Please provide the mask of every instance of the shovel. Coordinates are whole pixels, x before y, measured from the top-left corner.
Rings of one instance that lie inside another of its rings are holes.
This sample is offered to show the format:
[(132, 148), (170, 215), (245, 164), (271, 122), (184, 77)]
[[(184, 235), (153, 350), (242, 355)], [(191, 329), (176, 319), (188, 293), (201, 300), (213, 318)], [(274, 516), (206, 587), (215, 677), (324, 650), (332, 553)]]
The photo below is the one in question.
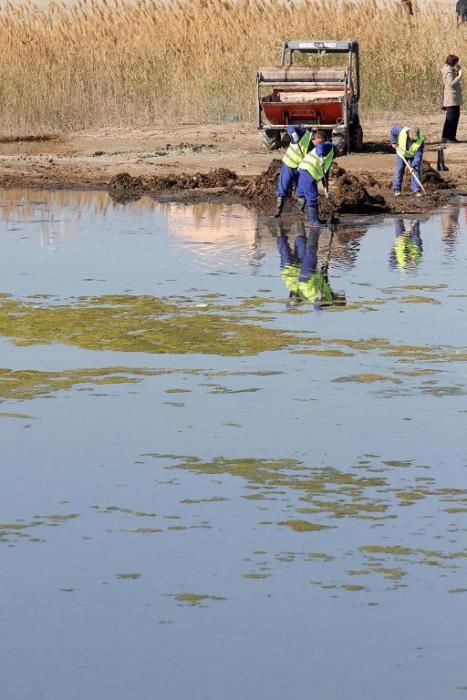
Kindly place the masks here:
[(396, 148), (396, 152), (397, 154), (403, 161), (409, 170), (410, 173), (419, 185), (424, 195), (426, 195), (427, 194), (425, 189), (417, 175), (415, 171), (402, 154), (398, 148)]

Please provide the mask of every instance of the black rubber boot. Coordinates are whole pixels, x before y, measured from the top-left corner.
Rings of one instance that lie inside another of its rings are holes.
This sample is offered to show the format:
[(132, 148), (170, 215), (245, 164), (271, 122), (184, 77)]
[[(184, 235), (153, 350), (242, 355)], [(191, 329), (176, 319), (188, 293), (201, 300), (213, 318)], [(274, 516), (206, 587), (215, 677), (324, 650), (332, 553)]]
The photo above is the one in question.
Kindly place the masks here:
[(277, 218), (281, 216), (284, 207), (285, 201), (285, 197), (277, 197), (276, 202), (276, 209), (274, 215)]
[(305, 210), (305, 204), (306, 206), (305, 198), (303, 197), (297, 197), (298, 206), (297, 209), (297, 213), (299, 214), (303, 214)]
[(318, 211), (318, 207), (316, 206), (308, 206), (308, 216), (309, 222), (311, 226), (315, 226), (317, 227), (325, 223), (325, 222), (320, 219), (319, 218)]

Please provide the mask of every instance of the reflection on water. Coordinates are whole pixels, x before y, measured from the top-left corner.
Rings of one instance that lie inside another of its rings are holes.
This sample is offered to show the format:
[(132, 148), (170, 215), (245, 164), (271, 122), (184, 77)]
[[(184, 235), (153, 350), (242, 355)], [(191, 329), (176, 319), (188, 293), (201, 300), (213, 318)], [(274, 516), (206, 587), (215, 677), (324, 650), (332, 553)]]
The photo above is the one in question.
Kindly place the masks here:
[[(456, 206), (452, 206), (446, 208), (441, 215), (441, 237), (445, 245), (446, 251), (448, 255), (455, 254), (456, 245), (461, 228), (460, 220), (461, 208)], [(466, 211), (464, 208), (464, 217)]]
[(320, 229), (311, 227), (306, 232), (304, 223), (295, 225), (296, 233), (293, 244), (293, 249), (286, 230), (283, 224), (279, 223), (276, 228), (277, 244), (279, 254), (281, 275), (289, 294), (288, 306), (292, 307), (304, 302), (312, 303), (316, 309), (345, 303), (345, 294), (333, 292), (329, 279), (328, 271), (331, 258), (334, 235), (334, 225), (329, 237), (329, 244), (324, 258), (320, 264), (318, 251), (321, 234)]
[[(461, 201), (422, 221), (408, 217), (314, 231), (296, 219), (259, 217), (244, 206), (159, 204), (144, 198), (126, 205), (114, 204), (105, 193), (2, 191), (0, 195), (1, 286), (0, 291), (0, 372), (2, 635), (2, 695), (9, 700), (44, 697), (183, 700), (304, 697), (328, 698), (457, 698), (467, 685), (463, 625), (467, 576), (465, 447), (467, 334), (465, 320), (467, 246), (465, 209)], [(312, 303), (288, 306), (290, 292)], [(335, 305), (337, 289), (345, 289), (346, 304)]]
[(402, 218), (395, 218), (395, 232), (396, 238), (391, 252), (389, 261), (392, 268), (397, 268), (402, 271), (408, 271), (413, 270), (420, 264), (423, 252), (423, 244), (420, 232), (420, 220), (416, 219), (406, 225)]

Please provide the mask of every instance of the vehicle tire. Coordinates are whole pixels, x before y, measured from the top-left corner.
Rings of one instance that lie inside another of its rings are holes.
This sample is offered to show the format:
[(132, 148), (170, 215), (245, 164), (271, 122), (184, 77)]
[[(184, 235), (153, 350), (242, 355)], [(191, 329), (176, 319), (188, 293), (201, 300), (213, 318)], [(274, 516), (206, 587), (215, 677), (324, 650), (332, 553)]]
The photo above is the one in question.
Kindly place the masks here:
[(268, 151), (273, 151), (281, 148), (281, 132), (277, 130), (269, 130), (267, 129), (262, 132), (262, 137), (264, 145)]
[(358, 119), (353, 123), (350, 133), (350, 147), (351, 151), (361, 151), (363, 147), (363, 131)]

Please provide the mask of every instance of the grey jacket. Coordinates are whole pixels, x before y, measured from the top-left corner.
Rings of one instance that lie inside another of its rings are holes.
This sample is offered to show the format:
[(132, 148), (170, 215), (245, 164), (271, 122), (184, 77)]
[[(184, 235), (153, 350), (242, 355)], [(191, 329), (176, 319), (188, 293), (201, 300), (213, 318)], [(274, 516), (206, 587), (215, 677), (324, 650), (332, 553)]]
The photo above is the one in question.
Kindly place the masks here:
[(445, 64), (442, 69), (442, 76), (444, 89), (443, 100), (443, 107), (460, 106), (463, 101), (462, 95), (461, 78), (458, 74), (458, 68), (449, 66), (450, 65)]

